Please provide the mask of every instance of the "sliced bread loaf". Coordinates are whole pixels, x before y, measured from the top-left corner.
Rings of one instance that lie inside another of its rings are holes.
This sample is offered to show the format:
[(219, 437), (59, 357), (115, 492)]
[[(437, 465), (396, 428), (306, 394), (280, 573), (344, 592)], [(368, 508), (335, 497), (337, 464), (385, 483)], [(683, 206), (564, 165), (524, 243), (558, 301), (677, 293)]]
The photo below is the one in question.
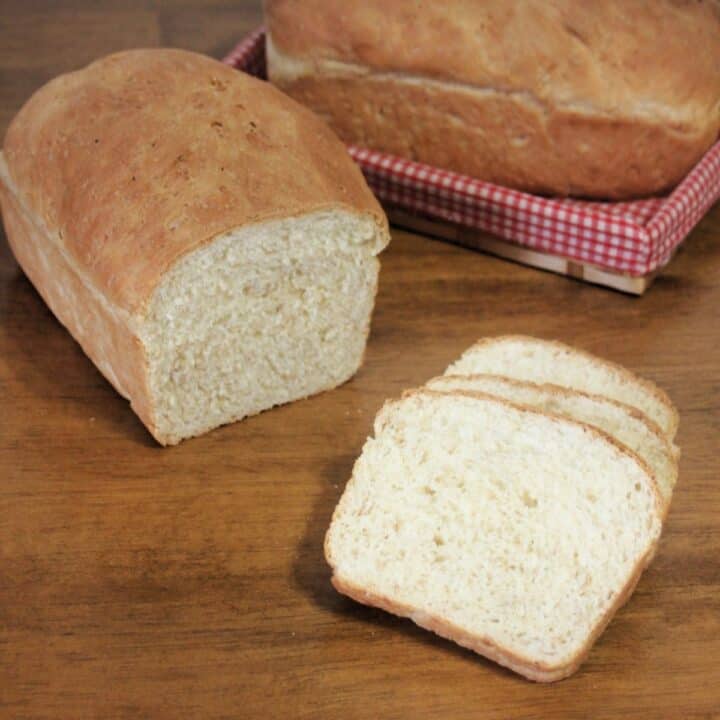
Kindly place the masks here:
[(666, 394), (651, 382), (637, 376), (621, 366), (560, 343), (526, 336), (503, 336), (481, 340), (465, 352), (460, 359), (449, 366), (445, 374), (460, 375), (489, 373), (509, 376), (518, 379), (541, 383), (551, 383), (609, 397), (637, 408), (658, 424), (670, 439), (674, 438), (678, 423), (677, 411)]
[(512, 404), (492, 396), (418, 390), (387, 404), (375, 420), (375, 435), (367, 441), (333, 517), (324, 545), (336, 589), (359, 601), (398, 614), (537, 681), (556, 681), (574, 672), (619, 606), (627, 599), (660, 535), (661, 501), (651, 474), (635, 456), (604, 434), (585, 425)]
[(607, 398), (549, 384), (544, 385), (493, 375), (446, 375), (431, 379), (426, 386), (431, 389), (442, 391), (466, 391), (487, 393), (516, 403), (559, 415), (591, 425), (609, 434), (639, 456), (653, 472), (667, 513), (678, 474), (678, 450), (668, 439), (656, 424), (635, 408)]
[(352, 377), (362, 362), (378, 281), (378, 255), (390, 239), (383, 212), (343, 145), (320, 119), (269, 85), (207, 57), (186, 51), (163, 48), (125, 51), (105, 57), (76, 72), (60, 76), (34, 93), (9, 126), (0, 155), (0, 201), (8, 242), (20, 266), (52, 310), (107, 379), (125, 398), (159, 443), (169, 445), (281, 404), (335, 387)]

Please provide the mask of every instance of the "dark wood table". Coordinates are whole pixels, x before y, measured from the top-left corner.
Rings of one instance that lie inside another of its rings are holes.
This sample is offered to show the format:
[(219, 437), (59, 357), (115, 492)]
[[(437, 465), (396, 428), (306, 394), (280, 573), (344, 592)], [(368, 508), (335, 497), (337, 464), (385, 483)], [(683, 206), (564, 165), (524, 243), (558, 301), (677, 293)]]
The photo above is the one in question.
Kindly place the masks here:
[[(3, 238), (0, 248), (0, 718), (332, 718), (695, 718), (720, 718), (720, 483), (717, 448), (720, 426), (720, 208), (714, 208), (646, 297), (636, 299), (399, 231), (382, 259), (381, 287), (365, 365), (355, 379), (338, 390), (269, 412), (166, 450), (155, 445), (123, 399), (116, 395), (54, 318), (16, 266)], [(529, 332), (575, 343), (628, 365), (665, 386), (680, 409), (681, 477), (657, 558), (576, 677), (552, 686), (534, 685), (405, 621), (351, 602), (332, 591), (321, 543), (333, 509), (382, 400), (430, 378), (482, 334)], [(174, 45), (221, 55), (260, 20), (259, 3), (236, 0), (115, 0), (1, 0), (0, 5), (0, 122), (3, 128), (33, 90), (56, 73), (78, 67), (102, 53), (133, 46)]]

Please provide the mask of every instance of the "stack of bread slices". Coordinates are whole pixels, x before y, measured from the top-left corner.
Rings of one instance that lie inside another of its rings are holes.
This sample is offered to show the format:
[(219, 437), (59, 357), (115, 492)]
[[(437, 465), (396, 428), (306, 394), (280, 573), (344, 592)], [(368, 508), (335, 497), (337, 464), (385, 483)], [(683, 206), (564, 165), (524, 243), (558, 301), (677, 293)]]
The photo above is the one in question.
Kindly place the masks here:
[(623, 368), (567, 346), (530, 337), (511, 336), (480, 340), (441, 376), (383, 406), (335, 512), (324, 546), (336, 589), (359, 601), (386, 609), (473, 650), (535, 681), (554, 681), (574, 673), (617, 609), (626, 601), (655, 552), (678, 473), (678, 451), (673, 442), (678, 423), (677, 412), (664, 392)]

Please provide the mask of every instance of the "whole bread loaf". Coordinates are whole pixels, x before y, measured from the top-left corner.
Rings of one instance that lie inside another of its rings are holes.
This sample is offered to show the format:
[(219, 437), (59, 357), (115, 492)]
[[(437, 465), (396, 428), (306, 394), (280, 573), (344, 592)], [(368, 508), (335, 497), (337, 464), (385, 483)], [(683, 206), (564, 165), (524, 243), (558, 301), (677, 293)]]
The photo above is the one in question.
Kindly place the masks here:
[(9, 126), (0, 158), (0, 199), (9, 243), (20, 265), (60, 321), (67, 327), (94, 363), (124, 397), (160, 443), (167, 444), (276, 405), (333, 387), (353, 376), (362, 359), (377, 283), (379, 265), (376, 256), (389, 240), (386, 218), (342, 144), (318, 117), (269, 85), (203, 56), (178, 50), (138, 50), (113, 55), (50, 82), (32, 97)]
[(605, 198), (627, 198), (663, 192), (677, 183), (717, 138), (720, 125), (720, 4), (715, 0), (605, 0), (596, 3), (579, 0), (453, 0), (421, 3), (413, 0), (266, 0), (270, 80), (329, 120), (343, 140), (445, 168), (494, 183), (537, 193)]

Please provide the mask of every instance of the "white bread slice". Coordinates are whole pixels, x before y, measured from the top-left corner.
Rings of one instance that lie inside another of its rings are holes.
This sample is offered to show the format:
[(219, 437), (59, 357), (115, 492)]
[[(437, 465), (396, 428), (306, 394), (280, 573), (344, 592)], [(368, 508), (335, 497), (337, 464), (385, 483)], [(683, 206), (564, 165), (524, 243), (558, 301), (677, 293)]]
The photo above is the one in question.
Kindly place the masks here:
[(461, 375), (491, 373), (539, 383), (550, 383), (608, 397), (637, 408), (658, 424), (672, 441), (675, 435), (678, 423), (678, 413), (667, 395), (653, 383), (637, 376), (621, 366), (555, 341), (549, 341), (527, 336), (501, 336), (481, 340), (466, 351), (459, 360), (449, 366), (444, 374)]
[(360, 602), (386, 609), (473, 650), (535, 681), (554, 681), (574, 673), (619, 606), (628, 598), (661, 533), (661, 502), (653, 478), (636, 457), (606, 435), (580, 423), (513, 405), (496, 397), (418, 390), (387, 404), (375, 420), (375, 437), (368, 439), (337, 508), (325, 540), (325, 555), (333, 571), (333, 586)]
[(503, 398), (514, 403), (524, 405), (585, 423), (606, 432), (639, 456), (648, 466), (654, 475), (667, 513), (678, 474), (678, 450), (667, 438), (658, 426), (637, 409), (611, 399), (549, 384), (542, 385), (499, 376), (487, 375), (445, 375), (431, 379), (425, 386), (431, 389), (441, 391), (481, 392)]

